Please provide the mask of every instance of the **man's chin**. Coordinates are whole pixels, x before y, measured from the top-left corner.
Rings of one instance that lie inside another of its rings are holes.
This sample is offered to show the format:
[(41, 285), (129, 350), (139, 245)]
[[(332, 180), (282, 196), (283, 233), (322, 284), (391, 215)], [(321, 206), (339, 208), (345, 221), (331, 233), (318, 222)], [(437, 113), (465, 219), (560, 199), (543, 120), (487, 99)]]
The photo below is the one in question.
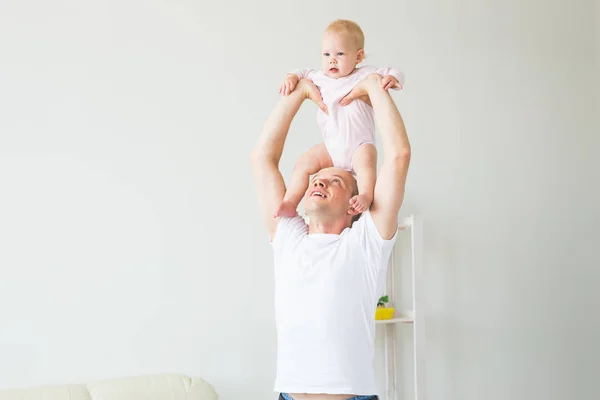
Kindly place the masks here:
[(304, 206), (305, 213), (308, 215), (311, 214), (319, 214), (323, 213), (326, 209), (323, 204), (316, 204), (318, 203), (309, 199), (308, 201), (305, 201)]
[(320, 204), (317, 202), (310, 202), (304, 204), (304, 210), (306, 214), (315, 218), (329, 217), (336, 213), (332, 209), (329, 204), (323, 204), (325, 203)]

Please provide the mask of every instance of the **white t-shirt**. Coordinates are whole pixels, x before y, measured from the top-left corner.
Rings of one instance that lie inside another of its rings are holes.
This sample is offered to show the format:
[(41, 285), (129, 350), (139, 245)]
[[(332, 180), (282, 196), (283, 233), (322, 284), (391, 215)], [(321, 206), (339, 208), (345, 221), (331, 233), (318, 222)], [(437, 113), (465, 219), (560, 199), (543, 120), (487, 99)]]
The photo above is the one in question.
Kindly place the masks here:
[(379, 233), (369, 211), (365, 211), (359, 220), (340, 234), (308, 234), (308, 226), (302, 217), (281, 218), (272, 245), (274, 250), (275, 304), (278, 345), (275, 391), (287, 393), (313, 393), (375, 395), (377, 391), (373, 367), (375, 328), (374, 316), (377, 302), (384, 290), (387, 265), (397, 234), (391, 240), (384, 240)]

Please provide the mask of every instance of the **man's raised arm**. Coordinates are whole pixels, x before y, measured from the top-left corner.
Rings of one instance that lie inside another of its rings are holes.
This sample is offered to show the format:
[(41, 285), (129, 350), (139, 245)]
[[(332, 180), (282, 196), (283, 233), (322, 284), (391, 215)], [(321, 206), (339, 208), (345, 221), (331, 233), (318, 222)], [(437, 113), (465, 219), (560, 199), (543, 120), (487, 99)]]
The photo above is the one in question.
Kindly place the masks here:
[(282, 97), (268, 118), (257, 143), (251, 154), (252, 165), (259, 206), (265, 224), (271, 239), (274, 237), (279, 219), (272, 216), (281, 203), (286, 189), (283, 177), (279, 169), (279, 165), (285, 142), (292, 120), (297, 113), (303, 101), (308, 98), (314, 101), (321, 109), (326, 110), (317, 87), (311, 82), (307, 80), (301, 80), (293, 92), (288, 95)]
[(398, 214), (404, 199), (405, 184), (410, 160), (411, 150), (403, 120), (388, 91), (383, 88), (381, 75), (372, 75), (359, 83), (351, 93), (342, 100), (342, 105), (354, 100), (369, 100), (374, 110), (374, 119), (383, 141), (383, 161), (377, 179), (374, 191), (374, 198), (370, 210), (373, 219), (383, 239), (391, 239), (397, 230), (398, 222)]

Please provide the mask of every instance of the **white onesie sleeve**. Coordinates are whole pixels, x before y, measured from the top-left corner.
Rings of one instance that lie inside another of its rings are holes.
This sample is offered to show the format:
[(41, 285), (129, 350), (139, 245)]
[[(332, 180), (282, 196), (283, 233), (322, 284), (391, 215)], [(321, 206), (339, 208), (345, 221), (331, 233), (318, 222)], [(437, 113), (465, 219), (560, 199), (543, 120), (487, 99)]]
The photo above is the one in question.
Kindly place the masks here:
[(378, 68), (376, 72), (383, 77), (390, 75), (394, 77), (398, 80), (400, 87), (398, 88), (393, 88), (400, 91), (403, 87), (405, 78), (403, 73), (397, 69), (393, 68)]
[(297, 75), (300, 79), (306, 78), (312, 81), (314, 78), (317, 71), (313, 69), (306, 68), (304, 69), (297, 69), (293, 70), (289, 73)]

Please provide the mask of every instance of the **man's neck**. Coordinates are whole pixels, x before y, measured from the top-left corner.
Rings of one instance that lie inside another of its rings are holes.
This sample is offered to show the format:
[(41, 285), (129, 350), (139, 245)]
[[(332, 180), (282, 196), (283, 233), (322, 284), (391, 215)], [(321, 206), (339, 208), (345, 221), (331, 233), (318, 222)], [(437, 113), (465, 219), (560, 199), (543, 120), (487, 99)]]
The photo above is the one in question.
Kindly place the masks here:
[(309, 229), (309, 234), (340, 234), (344, 229), (348, 227), (348, 223), (345, 219), (327, 220), (322, 219), (318, 218), (310, 218)]

